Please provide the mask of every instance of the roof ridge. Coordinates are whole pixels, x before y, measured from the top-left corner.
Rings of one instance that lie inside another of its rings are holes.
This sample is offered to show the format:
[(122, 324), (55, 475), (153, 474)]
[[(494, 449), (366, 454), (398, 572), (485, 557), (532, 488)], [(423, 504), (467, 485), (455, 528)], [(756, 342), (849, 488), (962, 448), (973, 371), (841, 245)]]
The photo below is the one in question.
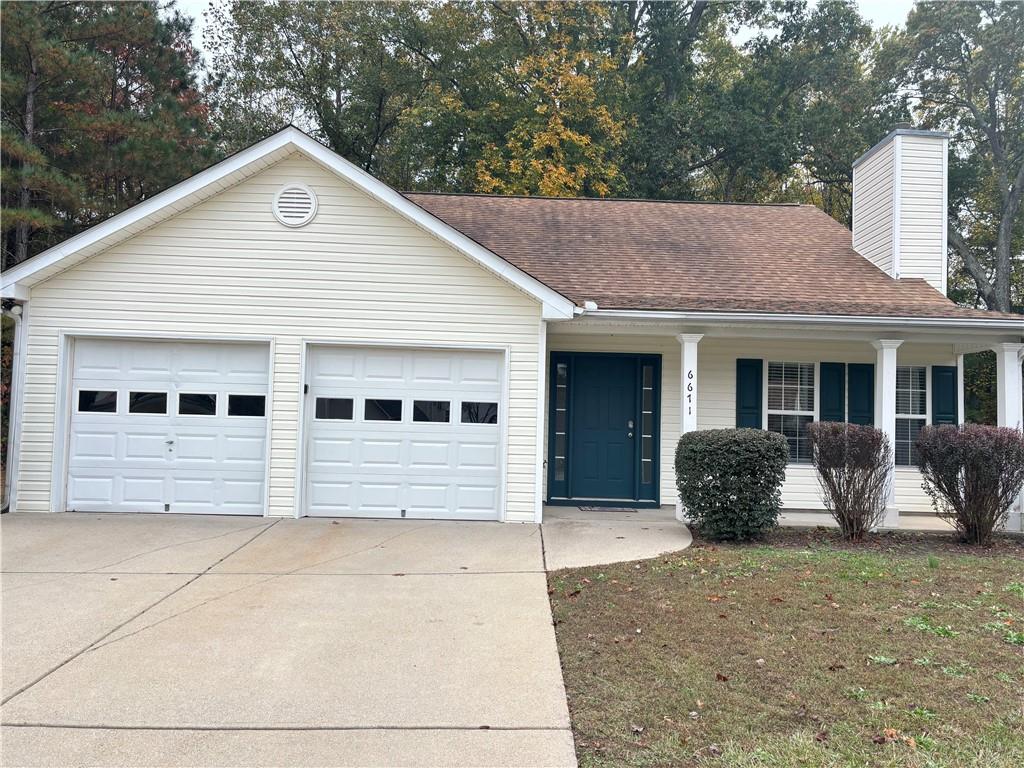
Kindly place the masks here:
[(400, 193), (405, 196), (416, 195), (442, 197), (467, 197), (505, 199), (514, 199), (555, 201), (621, 202), (706, 205), (766, 207), (817, 207), (794, 202), (759, 203), (753, 202), (729, 201), (715, 201), (639, 198), (611, 197), (589, 197), (581, 196), (577, 197), (482, 193), (470, 192), (445, 192), (405, 190)]

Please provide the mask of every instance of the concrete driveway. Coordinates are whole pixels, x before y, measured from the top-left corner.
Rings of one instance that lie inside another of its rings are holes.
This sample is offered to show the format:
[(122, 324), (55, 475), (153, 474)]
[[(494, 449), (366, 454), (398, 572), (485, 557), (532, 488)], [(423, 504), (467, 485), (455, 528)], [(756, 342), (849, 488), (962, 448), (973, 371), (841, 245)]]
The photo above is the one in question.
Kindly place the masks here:
[(540, 531), (537, 526), (409, 521), (291, 520), (215, 517), (65, 514), (3, 516), (3, 681), (3, 765), (439, 765), (568, 766), (576, 762), (547, 596)]

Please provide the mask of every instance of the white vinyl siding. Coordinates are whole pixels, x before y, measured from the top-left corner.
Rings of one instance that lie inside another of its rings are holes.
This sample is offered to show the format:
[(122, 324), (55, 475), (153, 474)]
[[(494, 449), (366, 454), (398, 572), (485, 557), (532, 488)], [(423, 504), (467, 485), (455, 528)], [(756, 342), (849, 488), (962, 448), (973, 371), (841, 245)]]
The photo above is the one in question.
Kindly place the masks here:
[(922, 279), (944, 294), (946, 287), (947, 256), (946, 251), (946, 217), (947, 195), (946, 170), (947, 140), (941, 135), (896, 134), (889, 137), (865, 160), (854, 168), (853, 211), (853, 248), (892, 277)]
[[(509, 351), (506, 505), (507, 520), (534, 519), (538, 354), (541, 308), (538, 302), (477, 265), (301, 154), (293, 154), (245, 181), (35, 286), (27, 319), (28, 346), (18, 508), (29, 512), (51, 509), (51, 474), (54, 447), (59, 331), (191, 337), (257, 336), (274, 338), (273, 348), (269, 490), (269, 514), (291, 516), (295, 510), (302, 340), (339, 340), (351, 343), (504, 347)], [(306, 183), (319, 198), (315, 220), (300, 228), (287, 228), (274, 219), (272, 198), (284, 184)]]
[(893, 229), (895, 213), (893, 193), (894, 173), (894, 142), (891, 141), (854, 169), (853, 225), (853, 248), (889, 275), (894, 275)]
[(922, 278), (945, 294), (945, 270), (946, 266), (945, 237), (946, 206), (944, 180), (945, 139), (908, 135), (900, 137), (901, 178), (899, 208), (899, 278)]

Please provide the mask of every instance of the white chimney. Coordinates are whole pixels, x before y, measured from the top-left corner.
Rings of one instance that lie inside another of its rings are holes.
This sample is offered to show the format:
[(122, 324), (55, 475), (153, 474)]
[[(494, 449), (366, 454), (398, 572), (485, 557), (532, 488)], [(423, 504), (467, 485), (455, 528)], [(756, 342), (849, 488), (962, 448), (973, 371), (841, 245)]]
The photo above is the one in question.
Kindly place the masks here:
[(947, 154), (949, 133), (898, 126), (881, 141), (857, 159), (853, 165), (853, 247), (864, 257), (895, 278), (922, 278), (942, 293), (946, 294), (947, 270), (946, 220), (947, 216)]

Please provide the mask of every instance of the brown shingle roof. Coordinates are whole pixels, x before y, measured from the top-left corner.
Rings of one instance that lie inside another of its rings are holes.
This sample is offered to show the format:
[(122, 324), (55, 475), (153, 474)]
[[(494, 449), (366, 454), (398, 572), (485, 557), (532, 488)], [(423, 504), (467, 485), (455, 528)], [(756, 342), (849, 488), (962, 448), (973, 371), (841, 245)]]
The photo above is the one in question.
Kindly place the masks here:
[(851, 232), (813, 205), (758, 205), (587, 199), (565, 199), (455, 194), (406, 193), (410, 200), (524, 271), (582, 306), (585, 301), (595, 301), (601, 309), (723, 311), (904, 317), (995, 318), (1011, 316), (957, 307), (922, 279), (893, 279), (851, 249)]

